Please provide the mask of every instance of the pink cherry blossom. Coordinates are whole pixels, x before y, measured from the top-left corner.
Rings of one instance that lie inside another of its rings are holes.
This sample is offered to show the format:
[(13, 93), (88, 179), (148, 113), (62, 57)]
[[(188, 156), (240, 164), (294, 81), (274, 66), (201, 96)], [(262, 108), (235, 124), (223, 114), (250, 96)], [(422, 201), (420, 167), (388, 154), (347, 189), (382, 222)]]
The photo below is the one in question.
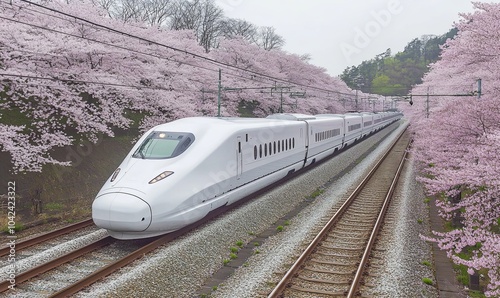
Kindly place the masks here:
[[(420, 163), (420, 169), (423, 174), (420, 179), (430, 194), (444, 194), (450, 197), (462, 194), (459, 202), (448, 200), (438, 202), (441, 214), (447, 221), (456, 216), (461, 216), (461, 228), (445, 233), (435, 233), (435, 238), (441, 249), (445, 250), (455, 263), (467, 265), (470, 274), (482, 269), (488, 272), (489, 283), (485, 294), (490, 297), (500, 297), (500, 237), (499, 233), (500, 211), (500, 116), (499, 100), (500, 96), (500, 27), (500, 4), (474, 3), (476, 12), (462, 15), (462, 20), (456, 25), (459, 30), (458, 36), (444, 45), (441, 59), (433, 65), (421, 84), (413, 88), (412, 94), (464, 95), (473, 93), (473, 96), (451, 96), (413, 97), (414, 105), (405, 109), (405, 113), (411, 118), (412, 128), (415, 133), (415, 143), (413, 152)], [(472, 258), (468, 260), (461, 258), (458, 254), (469, 248), (474, 248)], [(477, 90), (477, 79), (481, 79), (482, 87), (482, 94), (480, 98), (473, 92)]]
[[(11, 154), (14, 171), (41, 171), (44, 164), (68, 164), (51, 158), (52, 149), (87, 139), (95, 142), (100, 135), (113, 136), (116, 129), (128, 129), (133, 123), (129, 115), (134, 113), (142, 115), (139, 127), (143, 132), (154, 125), (183, 117), (199, 115), (216, 116), (217, 110), (218, 71), (222, 70), (221, 116), (238, 116), (238, 107), (242, 101), (251, 102), (255, 107), (254, 114), (262, 116), (279, 111), (281, 96), (279, 87), (292, 87), (283, 94), (285, 111), (310, 113), (339, 112), (351, 108), (348, 100), (346, 108), (341, 104), (342, 96), (353, 94), (340, 79), (329, 76), (324, 69), (311, 65), (296, 55), (279, 50), (266, 51), (242, 39), (221, 39), (218, 48), (208, 53), (197, 42), (195, 32), (187, 30), (173, 30), (110, 19), (106, 11), (93, 5), (90, 1), (42, 2), (53, 11), (17, 0), (6, 2), (0, 6), (0, 63), (1, 85), (5, 95), (0, 98), (0, 115), (7, 113), (14, 116), (0, 118), (2, 133), (0, 149)], [(287, 92), (305, 92), (306, 98), (295, 99)], [(18, 121), (1, 120), (17, 117)]]

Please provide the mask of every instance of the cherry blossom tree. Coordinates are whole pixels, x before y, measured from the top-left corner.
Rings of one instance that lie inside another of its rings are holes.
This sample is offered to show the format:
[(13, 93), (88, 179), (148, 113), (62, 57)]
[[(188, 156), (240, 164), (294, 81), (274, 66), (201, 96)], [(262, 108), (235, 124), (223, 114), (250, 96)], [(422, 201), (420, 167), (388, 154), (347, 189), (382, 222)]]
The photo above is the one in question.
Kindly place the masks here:
[[(207, 80), (208, 71), (200, 73), (198, 81), (194, 81), (191, 75), (197, 62), (190, 56), (106, 30), (32, 5), (14, 2), (12, 6), (3, 4), (0, 41), (1, 53), (3, 95), (0, 103), (2, 110), (9, 110), (9, 114), (18, 113), (23, 125), (14, 126), (7, 122), (1, 122), (10, 138), (2, 138), (2, 149), (10, 151), (14, 164), (18, 170), (41, 170), (41, 165), (47, 162), (56, 163), (48, 154), (52, 148), (70, 144), (78, 138), (86, 138), (95, 141), (99, 133), (113, 136), (113, 128), (127, 128), (132, 123), (125, 115), (130, 111), (140, 112), (148, 116), (141, 126), (150, 126), (151, 119), (162, 118), (162, 122), (184, 116), (197, 114), (192, 100)], [(104, 12), (89, 4), (75, 1), (68, 5), (57, 2), (49, 3), (50, 7), (121, 31), (155, 40), (168, 40), (169, 44), (192, 53), (203, 53), (191, 31), (162, 31), (158, 29), (127, 25), (104, 17)], [(25, 149), (33, 146), (40, 149), (27, 156), (23, 150), (12, 151), (6, 142), (10, 139), (23, 140)]]
[(198, 42), (194, 30), (169, 30), (157, 26), (151, 27), (149, 19), (141, 23), (125, 22), (109, 18), (109, 12), (87, 1), (43, 2), (48, 9), (28, 1), (15, 0), (0, 7), (0, 112), (1, 150), (10, 153), (15, 171), (41, 171), (44, 164), (69, 164), (51, 157), (52, 149), (85, 140), (97, 141), (99, 135), (113, 136), (116, 128), (125, 129), (137, 124), (132, 119), (140, 118), (139, 128), (144, 131), (157, 124), (183, 117), (199, 115), (217, 115), (218, 71), (222, 69), (222, 116), (237, 116), (241, 102), (253, 102), (258, 107), (255, 113), (261, 115), (276, 112), (281, 98), (277, 96), (277, 87), (290, 87), (290, 91), (300, 91), (306, 94), (306, 98), (296, 99), (290, 98), (290, 92), (283, 96), (288, 111), (301, 112), (342, 112), (338, 94), (350, 95), (352, 91), (337, 78), (330, 77), (323, 69), (304, 62), (300, 57), (280, 50), (266, 51), (240, 38), (222, 39), (219, 49), (209, 53)]
[[(444, 233), (437, 233), (433, 241), (437, 241), (441, 249), (445, 250), (455, 263), (468, 266), (470, 275), (482, 269), (487, 272), (489, 283), (485, 294), (490, 297), (500, 297), (500, 179), (500, 161), (498, 157), (500, 153), (500, 91), (498, 87), (500, 82), (500, 4), (474, 3), (476, 9), (474, 13), (461, 15), (463, 20), (456, 24), (459, 32), (456, 38), (447, 42), (444, 47), (441, 60), (434, 64), (421, 85), (415, 87), (411, 92), (416, 95), (436, 94), (446, 96), (413, 97), (414, 105), (405, 112), (411, 118), (415, 139), (414, 154), (420, 162), (423, 175), (421, 179), (430, 194), (444, 194), (450, 198), (458, 196), (458, 200), (446, 199), (438, 202), (442, 216), (448, 219), (458, 216), (461, 220), (460, 226), (455, 230)], [(482, 83), (482, 97), (477, 94), (477, 82), (480, 78)], [(472, 250), (472, 256), (464, 258), (460, 253)]]

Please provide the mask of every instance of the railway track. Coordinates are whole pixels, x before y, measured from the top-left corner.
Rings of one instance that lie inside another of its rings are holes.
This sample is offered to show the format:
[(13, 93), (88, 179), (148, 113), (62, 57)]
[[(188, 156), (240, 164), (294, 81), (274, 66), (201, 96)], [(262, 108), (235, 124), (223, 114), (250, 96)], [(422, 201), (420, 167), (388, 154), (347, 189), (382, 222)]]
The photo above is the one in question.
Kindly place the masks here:
[(410, 141), (409, 133), (404, 131), (356, 189), (323, 228), (275, 287), (268, 297), (346, 297), (353, 297), (359, 294), (358, 289), (363, 277), (364, 270), (368, 263), (372, 247), (375, 241), (400, 173)]
[[(9, 292), (10, 281), (6, 280), (0, 283), (0, 295), (6, 293), (26, 295), (35, 297), (68, 297), (122, 268), (167, 243), (222, 214), (232, 207), (224, 207), (216, 210), (203, 219), (175, 232), (157, 237), (138, 240), (121, 241), (108, 236), (97, 240), (80, 248), (22, 272), (17, 272), (15, 278), (17, 292)], [(52, 239), (61, 235), (62, 231), (54, 231), (52, 236), (41, 235), (40, 239), (33, 240), (33, 244), (25, 244), (24, 248)], [(75, 276), (82, 276), (82, 270), (85, 276), (74, 279)]]
[[(61, 228), (53, 231), (48, 232), (38, 236), (22, 241), (16, 242), (16, 253), (26, 248), (42, 243), (61, 236), (93, 225), (92, 219), (88, 219)], [(9, 245), (0, 249), (0, 257), (2, 257), (9, 254), (10, 250)]]
[[(16, 287), (22, 291), (46, 297), (66, 297), (76, 293), (95, 282), (138, 259), (162, 245), (172, 240), (182, 234), (182, 233), (174, 233), (150, 239), (134, 241), (120, 241), (108, 236), (107, 236), (75, 250), (37, 266), (16, 275)], [(81, 270), (86, 271), (86, 267), (79, 264), (94, 261), (90, 266), (95, 266), (96, 258), (101, 267), (97, 270), (93, 269), (88, 275), (73, 282), (69, 279), (65, 280), (59, 280), (58, 284), (61, 288), (54, 290), (52, 286), (48, 285), (49, 289), (45, 288), (41, 288), (37, 285), (37, 280), (41, 280), (38, 284), (43, 283), (51, 284), (45, 281), (48, 277), (43, 277), (44, 274), (53, 274), (52, 272), (57, 270), (64, 272), (64, 276), (81, 275)], [(9, 291), (10, 282), (7, 280), (0, 283), (0, 293)], [(99, 253), (105, 256), (106, 261), (99, 257)], [(78, 263), (70, 266), (70, 262), (76, 262)], [(111, 250), (115, 250), (110, 253), (111, 246), (116, 246)], [(107, 247), (108, 251), (104, 251)]]

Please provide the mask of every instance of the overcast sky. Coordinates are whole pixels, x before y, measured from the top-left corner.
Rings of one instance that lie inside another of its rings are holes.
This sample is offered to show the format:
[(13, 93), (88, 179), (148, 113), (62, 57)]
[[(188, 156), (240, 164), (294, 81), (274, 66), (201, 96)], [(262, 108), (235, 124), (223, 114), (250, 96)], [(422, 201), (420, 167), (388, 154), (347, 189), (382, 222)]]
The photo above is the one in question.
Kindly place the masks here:
[[(216, 0), (216, 3), (222, 7), (228, 17), (244, 19), (258, 26), (273, 26), (279, 35), (283, 36), (286, 41), (284, 48), (287, 52), (302, 54), (309, 53), (312, 58), (311, 63), (326, 68), (331, 75), (339, 75), (346, 67), (360, 64), (363, 60), (370, 60), (390, 47), (393, 54), (404, 49), (405, 45), (413, 39), (429, 34), (442, 35), (452, 28), (453, 23), (460, 20), (459, 13), (474, 11), (471, 2), (467, 0), (308, 0)], [(485, 2), (500, 2), (499, 0)]]

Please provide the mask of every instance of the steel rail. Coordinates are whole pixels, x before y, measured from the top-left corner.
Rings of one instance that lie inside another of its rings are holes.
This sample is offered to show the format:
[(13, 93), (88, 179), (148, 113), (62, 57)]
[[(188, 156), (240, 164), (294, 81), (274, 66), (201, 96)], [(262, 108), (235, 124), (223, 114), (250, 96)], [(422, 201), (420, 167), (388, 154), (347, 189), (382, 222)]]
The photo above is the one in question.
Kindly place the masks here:
[[(92, 219), (88, 219), (64, 227), (38, 236), (33, 238), (18, 242), (16, 242), (15, 248), (17, 252), (28, 247), (41, 243), (60, 236), (89, 226), (93, 224)], [(9, 246), (0, 249), (0, 257), (4, 256), (9, 254), (10, 250)]]
[(322, 239), (326, 236), (328, 232), (331, 228), (346, 211), (354, 200), (377, 170), (406, 131), (406, 129), (400, 133), (396, 139), (391, 145), (389, 149), (385, 151), (382, 157), (370, 171), (353, 192), (326, 224), (316, 236), (287, 272), (269, 295), (268, 298), (272, 298), (279, 297), (280, 293), (282, 293), (291, 280), (297, 273), (305, 262), (313, 252)]
[(211, 212), (205, 217), (199, 221), (191, 224), (179, 230), (155, 238), (151, 238), (151, 242), (145, 245), (126, 256), (96, 271), (90, 275), (63, 289), (51, 295), (50, 297), (66, 297), (74, 294), (126, 266), (138, 259), (151, 252), (157, 248), (181, 236), (186, 234), (190, 231), (214, 219), (230, 210), (236, 206), (243, 204), (244, 199), (229, 206), (224, 206)]
[(74, 294), (83, 289), (127, 265), (140, 258), (164, 244), (174, 239), (179, 235), (170, 234), (166, 234), (147, 244), (124, 257), (94, 272), (90, 275), (67, 287), (63, 289), (58, 292), (51, 295), (50, 297), (67, 297)]
[(378, 216), (374, 227), (370, 235), (370, 237), (366, 247), (352, 283), (349, 289), (347, 297), (351, 298), (356, 296), (367, 264), (377, 237), (388, 209), (398, 182), (407, 156), (408, 154), (408, 150), (411, 145), (411, 141), (410, 141), (401, 160), (388, 192), (385, 197), (383, 205)]
[[(17, 285), (19, 284), (48, 271), (62, 265), (90, 252), (99, 248), (110, 244), (116, 242), (114, 238), (107, 236), (88, 245), (57, 258), (46, 263), (42, 264), (20, 274), (16, 275), (15, 280)], [(0, 292), (3, 292), (9, 289), (10, 282), (7, 280), (0, 284)]]

